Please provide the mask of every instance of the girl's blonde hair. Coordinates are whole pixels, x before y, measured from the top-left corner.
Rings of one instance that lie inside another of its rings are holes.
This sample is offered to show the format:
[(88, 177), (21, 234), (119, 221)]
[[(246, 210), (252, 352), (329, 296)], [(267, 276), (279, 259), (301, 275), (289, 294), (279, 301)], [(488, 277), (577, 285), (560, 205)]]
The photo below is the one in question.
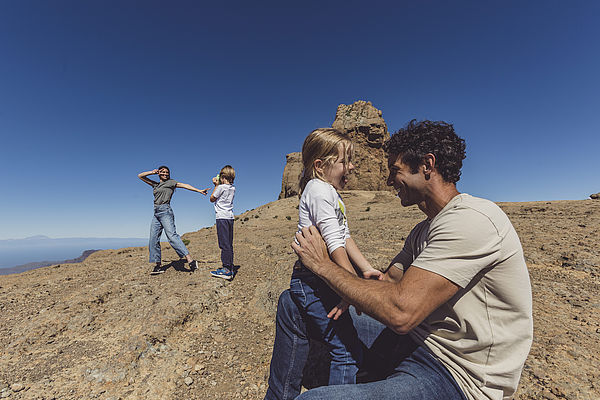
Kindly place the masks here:
[(343, 151), (343, 162), (347, 168), (353, 153), (353, 146), (351, 140), (336, 129), (330, 128), (320, 128), (311, 132), (305, 139), (302, 149), (302, 154), (303, 170), (299, 184), (301, 194), (308, 182), (312, 179), (316, 178), (325, 180), (321, 173), (315, 169), (314, 164), (317, 159), (320, 159), (323, 163), (324, 168), (330, 166), (336, 162), (338, 158), (338, 150), (341, 144)]
[(219, 175), (219, 182), (217, 183), (221, 184), (222, 183), (222, 179), (224, 178), (231, 184), (233, 184), (235, 179), (235, 171), (233, 167), (229, 165), (226, 165), (220, 170)]

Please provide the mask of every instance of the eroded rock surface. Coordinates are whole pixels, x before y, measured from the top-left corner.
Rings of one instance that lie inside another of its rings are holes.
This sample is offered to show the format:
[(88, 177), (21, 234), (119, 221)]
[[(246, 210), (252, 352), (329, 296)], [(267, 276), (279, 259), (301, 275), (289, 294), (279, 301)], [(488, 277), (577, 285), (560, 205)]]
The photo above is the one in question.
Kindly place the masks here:
[[(353, 161), (355, 168), (349, 179), (346, 190), (389, 190), (385, 183), (388, 174), (387, 161), (382, 145), (389, 137), (387, 126), (382, 116), (382, 112), (376, 108), (369, 102), (361, 100), (349, 105), (342, 104), (338, 106), (332, 127), (340, 131), (352, 139), (355, 149)], [(297, 195), (299, 190), (298, 184), (302, 169), (301, 153), (297, 152), (286, 155), (287, 162), (284, 171), (282, 182), (282, 189), (279, 196), (280, 199)]]

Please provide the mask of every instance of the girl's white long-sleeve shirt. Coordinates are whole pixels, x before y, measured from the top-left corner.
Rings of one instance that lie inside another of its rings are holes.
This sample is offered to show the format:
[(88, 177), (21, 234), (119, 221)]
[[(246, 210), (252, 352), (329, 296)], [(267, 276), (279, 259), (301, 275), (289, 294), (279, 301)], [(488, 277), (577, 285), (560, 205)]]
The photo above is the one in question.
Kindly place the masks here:
[(343, 200), (332, 185), (319, 179), (314, 178), (308, 182), (301, 196), (299, 207), (299, 217), (298, 230), (313, 225), (318, 228), (326, 244), (330, 254), (339, 247), (345, 247), (346, 239), (350, 237), (350, 233), (347, 222), (347, 213)]

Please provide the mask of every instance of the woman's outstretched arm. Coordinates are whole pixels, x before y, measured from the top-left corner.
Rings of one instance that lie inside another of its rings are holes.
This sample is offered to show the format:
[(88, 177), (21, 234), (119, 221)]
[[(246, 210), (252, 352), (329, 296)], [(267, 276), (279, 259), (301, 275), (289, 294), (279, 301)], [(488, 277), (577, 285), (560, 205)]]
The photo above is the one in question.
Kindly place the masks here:
[(146, 177), (149, 175), (153, 175), (158, 173), (158, 169), (154, 169), (154, 170), (143, 172), (142, 172), (138, 174), (138, 178), (139, 178), (146, 183), (152, 186), (153, 186), (159, 183)]
[(178, 188), (183, 188), (188, 190), (193, 191), (200, 193), (204, 195), (207, 195), (208, 189), (209, 188), (201, 190), (200, 190), (196, 188), (191, 185), (179, 182), (178, 182), (176, 186)]

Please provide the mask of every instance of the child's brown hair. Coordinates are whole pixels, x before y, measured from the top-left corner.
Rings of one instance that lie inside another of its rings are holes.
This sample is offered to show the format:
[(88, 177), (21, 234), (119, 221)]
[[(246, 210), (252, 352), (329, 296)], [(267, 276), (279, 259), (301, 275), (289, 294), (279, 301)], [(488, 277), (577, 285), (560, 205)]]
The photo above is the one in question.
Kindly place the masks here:
[(219, 174), (219, 184), (223, 183), (221, 182), (224, 177), (229, 183), (229, 184), (233, 184), (235, 179), (235, 171), (233, 167), (229, 165), (225, 165), (221, 170)]

